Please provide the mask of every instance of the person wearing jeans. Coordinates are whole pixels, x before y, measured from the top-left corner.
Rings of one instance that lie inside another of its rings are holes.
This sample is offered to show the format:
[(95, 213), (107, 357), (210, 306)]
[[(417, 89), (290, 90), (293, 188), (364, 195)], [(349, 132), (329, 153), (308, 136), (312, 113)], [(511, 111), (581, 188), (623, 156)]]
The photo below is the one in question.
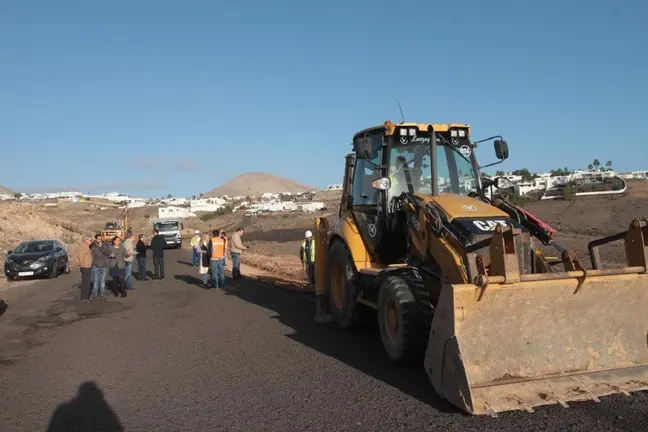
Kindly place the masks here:
[(135, 260), (136, 252), (135, 246), (137, 241), (137, 236), (133, 235), (127, 239), (123, 243), (124, 247), (128, 255), (125, 259), (124, 279), (128, 290), (134, 290), (133, 283), (132, 265)]
[(140, 281), (148, 280), (146, 273), (146, 262), (147, 246), (143, 240), (144, 235), (140, 234), (139, 239), (136, 245), (137, 256), (137, 260), (139, 272), (139, 277)]
[(225, 279), (224, 258), (225, 260), (225, 242), (220, 235), (220, 230), (217, 229), (213, 231), (213, 236), (209, 243), (210, 267), (212, 274), (212, 287), (217, 288), (224, 289), (226, 280)]
[(163, 281), (164, 279), (164, 251), (166, 244), (166, 242), (163, 236), (159, 234), (159, 229), (155, 228), (155, 234), (151, 241), (150, 246), (152, 250), (154, 270), (155, 272), (155, 279)]
[(109, 266), (110, 244), (104, 243), (100, 234), (97, 234), (94, 241), (90, 247), (92, 255), (92, 273), (93, 285), (91, 297), (106, 299), (104, 296), (105, 292), (105, 284)]
[(232, 275), (233, 279), (241, 279), (240, 264), (240, 256), (243, 251), (248, 248), (242, 244), (241, 237), (244, 232), (244, 228), (238, 228), (231, 238), (230, 245), (230, 254), (232, 258)]

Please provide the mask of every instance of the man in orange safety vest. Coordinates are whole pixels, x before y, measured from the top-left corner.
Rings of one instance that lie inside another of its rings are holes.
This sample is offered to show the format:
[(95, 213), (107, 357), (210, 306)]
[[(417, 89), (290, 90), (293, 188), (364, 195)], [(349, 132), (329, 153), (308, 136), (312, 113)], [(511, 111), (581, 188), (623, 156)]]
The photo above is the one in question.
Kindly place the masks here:
[(212, 233), (213, 235), (208, 245), (208, 251), (210, 258), (210, 267), (212, 278), (212, 288), (216, 288), (225, 289), (225, 253), (226, 249), (225, 241), (220, 234), (220, 230), (216, 229)]

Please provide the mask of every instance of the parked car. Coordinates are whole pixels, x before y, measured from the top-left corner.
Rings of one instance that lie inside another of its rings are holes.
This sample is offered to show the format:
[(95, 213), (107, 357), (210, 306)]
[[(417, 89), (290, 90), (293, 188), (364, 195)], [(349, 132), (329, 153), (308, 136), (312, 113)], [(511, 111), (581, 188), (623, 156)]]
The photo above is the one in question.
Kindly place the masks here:
[(8, 280), (13, 280), (24, 277), (42, 276), (46, 276), (50, 278), (56, 278), (62, 273), (70, 273), (68, 255), (64, 247), (57, 240), (35, 240), (21, 243), (12, 251), (8, 251), (8, 255), (5, 260), (4, 269), (4, 273)]

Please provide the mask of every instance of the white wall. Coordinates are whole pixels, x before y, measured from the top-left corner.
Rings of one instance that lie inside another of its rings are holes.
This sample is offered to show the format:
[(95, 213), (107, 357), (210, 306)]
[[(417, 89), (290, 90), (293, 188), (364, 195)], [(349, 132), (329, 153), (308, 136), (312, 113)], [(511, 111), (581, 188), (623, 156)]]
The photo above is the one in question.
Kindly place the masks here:
[(171, 218), (175, 217), (182, 218), (196, 216), (196, 214), (192, 212), (188, 208), (180, 207), (169, 206), (167, 207), (160, 207), (158, 210), (158, 218)]

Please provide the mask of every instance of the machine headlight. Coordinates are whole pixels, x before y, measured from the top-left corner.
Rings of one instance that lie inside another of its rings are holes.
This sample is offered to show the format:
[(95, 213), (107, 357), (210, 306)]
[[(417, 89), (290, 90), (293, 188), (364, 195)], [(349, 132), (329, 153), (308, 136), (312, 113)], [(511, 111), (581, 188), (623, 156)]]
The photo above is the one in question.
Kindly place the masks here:
[(5, 263), (9, 264), (13, 264), (14, 263), (10, 258), (6, 258)]
[(391, 180), (387, 177), (383, 177), (372, 182), (372, 186), (374, 189), (381, 190), (387, 190), (391, 188)]
[(38, 261), (43, 262), (47, 261), (52, 258), (52, 254), (48, 255), (42, 257), (37, 260)]
[(466, 131), (462, 129), (458, 131), (459, 137), (465, 137), (466, 135)]

